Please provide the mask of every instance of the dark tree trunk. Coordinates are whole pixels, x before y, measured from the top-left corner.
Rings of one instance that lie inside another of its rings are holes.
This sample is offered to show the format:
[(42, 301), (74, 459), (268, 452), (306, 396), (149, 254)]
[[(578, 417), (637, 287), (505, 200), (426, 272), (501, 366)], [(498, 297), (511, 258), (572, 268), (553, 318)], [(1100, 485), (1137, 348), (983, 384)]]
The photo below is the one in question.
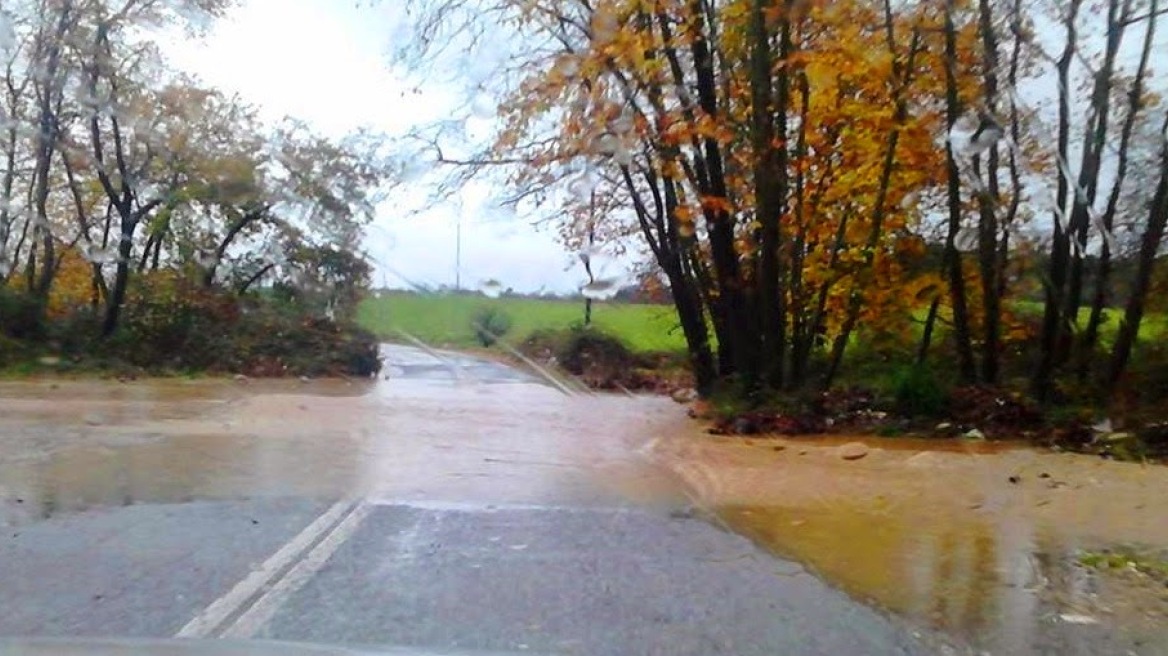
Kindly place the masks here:
[[(953, 316), (953, 335), (958, 355), (958, 364), (961, 377), (967, 382), (976, 382), (977, 375), (972, 346), (961, 254), (957, 249), (956, 240), (961, 227), (962, 214), (959, 171), (951, 140), (946, 140), (948, 216), (948, 228), (945, 246), (945, 255), (950, 298)], [(958, 96), (956, 73), (957, 64), (956, 31), (953, 19), (955, 0), (946, 0), (945, 16), (946, 104), (947, 130), (951, 131), (960, 116), (961, 108)]]
[[(1130, 143), (1136, 120), (1144, 106), (1144, 83), (1154, 39), (1158, 7), (1158, 0), (1152, 0), (1140, 58), (1128, 97), (1127, 113), (1122, 124), (1118, 148), (1116, 172), (1102, 220), (1103, 229), (1109, 232), (1113, 229), (1119, 201), (1129, 164)], [(1104, 240), (1100, 252), (1090, 316), (1079, 347), (1079, 379), (1084, 380), (1090, 375), (1104, 310), (1108, 306), (1110, 278), (1112, 269), (1112, 250), (1108, 240)]]
[[(1000, 194), (998, 178), (999, 166), (998, 146), (994, 144), (990, 148), (985, 161), (986, 190), (978, 194), (979, 226), (979, 265), (983, 302), (982, 379), (985, 383), (996, 384), (999, 374), (999, 362), (1001, 322), (1000, 275), (998, 244), (999, 227), (997, 214), (1000, 202)], [(998, 48), (990, 0), (979, 0), (979, 30), (982, 36), (983, 58), (983, 97), (987, 110), (996, 118), (998, 87)], [(974, 163), (974, 172), (980, 180), (982, 173), (979, 157)]]
[[(760, 254), (757, 281), (756, 310), (759, 316), (762, 385), (778, 388), (782, 386), (785, 354), (785, 292), (783, 281), (781, 220), (786, 193), (786, 113), (789, 100), (789, 75), (786, 68), (776, 74), (771, 46), (772, 36), (765, 16), (774, 9), (772, 0), (754, 0), (751, 5), (750, 38), (751, 139), (754, 155), (753, 181), (755, 200), (755, 218), (761, 226), (759, 237)], [(789, 1), (783, 0), (779, 30), (780, 58), (785, 59), (790, 52)]]
[(122, 220), (121, 238), (118, 245), (118, 260), (116, 266), (114, 283), (108, 298), (106, 312), (102, 326), (102, 337), (108, 337), (113, 335), (119, 324), (121, 311), (125, 301), (128, 287), (133, 234), (137, 223), (131, 218), (127, 217)]
[(56, 110), (57, 99), (63, 92), (63, 80), (59, 77), (60, 60), (63, 43), (72, 20), (73, 2), (67, 0), (60, 5), (53, 33), (46, 40), (37, 42), (36, 55), (43, 60), (44, 76), (42, 84), (37, 86), (38, 132), (36, 142), (36, 153), (33, 176), (33, 207), (36, 218), (34, 240), (39, 238), (43, 251), (40, 264), (40, 275), (29, 289), (45, 306), (51, 288), (55, 270), (55, 248), (47, 205), (50, 189), (50, 173), (52, 161), (56, 150), (60, 127)]
[(1069, 0), (1065, 22), (1066, 40), (1062, 53), (1056, 65), (1059, 85), (1058, 131), (1057, 140), (1058, 173), (1057, 184), (1057, 206), (1054, 212), (1054, 223), (1042, 326), (1040, 354), (1032, 382), (1033, 394), (1040, 400), (1047, 400), (1060, 348), (1059, 341), (1065, 317), (1063, 311), (1068, 273), (1070, 238), (1068, 231), (1067, 199), (1070, 186), (1068, 159), (1068, 149), (1070, 130), (1070, 68), (1075, 54), (1076, 42), (1075, 22), (1082, 0)]
[(1138, 334), (1153, 273), (1168, 219), (1168, 115), (1160, 132), (1165, 141), (1161, 148), (1159, 181), (1150, 207), (1147, 226), (1141, 240), (1141, 246), (1137, 261), (1138, 267), (1114, 347), (1108, 379), (1113, 390), (1126, 369)]
[(1069, 358), (1073, 337), (1070, 326), (1078, 324), (1078, 311), (1082, 304), (1085, 252), (1091, 225), (1090, 214), (1097, 195), (1103, 152), (1107, 142), (1115, 60), (1124, 35), (1127, 15), (1130, 11), (1130, 0), (1123, 0), (1122, 11), (1119, 0), (1109, 0), (1107, 12), (1107, 40), (1103, 62), (1095, 77), (1091, 98), (1091, 115), (1084, 139), (1079, 176), (1072, 206), (1069, 231), (1078, 246), (1073, 250), (1064, 314), (1066, 318), (1062, 325), (1063, 334), (1058, 341), (1065, 348), (1056, 361), (1060, 363)]
[[(755, 389), (759, 383), (759, 336), (750, 304), (743, 288), (735, 242), (735, 218), (728, 210), (728, 190), (725, 178), (721, 145), (711, 137), (703, 140), (702, 153), (708, 176), (708, 194), (713, 199), (725, 202), (723, 206), (711, 207), (705, 211), (710, 250), (717, 286), (719, 302), (714, 310), (722, 313), (728, 340), (719, 342), (719, 349), (726, 352), (719, 357), (733, 364), (733, 370), (746, 390)], [(696, 79), (699, 105), (704, 113), (714, 119), (720, 118), (717, 81), (713, 57), (706, 33), (701, 26), (693, 31), (691, 49)], [(691, 9), (694, 16), (706, 19), (702, 0), (692, 0)]]

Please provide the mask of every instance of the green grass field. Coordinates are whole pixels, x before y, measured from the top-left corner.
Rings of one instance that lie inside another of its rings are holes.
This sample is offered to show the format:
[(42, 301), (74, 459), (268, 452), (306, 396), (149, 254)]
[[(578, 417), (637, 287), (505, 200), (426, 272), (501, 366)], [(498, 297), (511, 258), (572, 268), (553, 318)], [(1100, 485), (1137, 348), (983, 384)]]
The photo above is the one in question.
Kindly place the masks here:
[[(491, 299), (479, 296), (440, 294), (425, 295), (406, 292), (391, 292), (380, 297), (367, 299), (360, 307), (358, 315), (360, 324), (385, 339), (400, 340), (404, 332), (435, 346), (462, 348), (479, 346), (471, 327), (472, 318), (481, 308), (494, 307), (503, 310), (512, 320), (512, 327), (506, 337), (511, 343), (523, 340), (533, 332), (542, 329), (566, 329), (583, 322), (583, 301), (549, 300), (510, 298)], [(672, 305), (643, 305), (596, 301), (593, 308), (593, 322), (596, 327), (623, 339), (636, 352), (683, 352), (685, 345)], [(1141, 341), (1156, 339), (1168, 334), (1168, 315), (1148, 312), (1141, 325)], [(1111, 345), (1122, 312), (1108, 309), (1101, 332), (1101, 340), (1105, 346)], [(1040, 316), (1042, 309), (1038, 303), (1018, 302), (1019, 313)], [(1081, 312), (1080, 325), (1086, 325), (1088, 311)]]
[[(1168, 314), (1152, 311), (1146, 311), (1141, 321), (1138, 337), (1139, 341), (1147, 341), (1160, 339), (1168, 333)], [(1113, 344), (1120, 323), (1124, 315), (1124, 309), (1108, 308), (1103, 310), (1103, 318), (1099, 334), (1101, 343), (1106, 346)], [(1037, 318), (1041, 318), (1043, 314), (1043, 306), (1040, 302), (1028, 301), (1016, 301), (1015, 310), (1021, 315)], [(1081, 308), (1077, 315), (1077, 324), (1081, 330), (1085, 329), (1089, 321), (1090, 315), (1090, 308)]]
[[(512, 328), (504, 338), (513, 344), (540, 329), (566, 329), (583, 322), (585, 302), (510, 298), (492, 299), (468, 295), (423, 295), (404, 292), (394, 292), (364, 301), (358, 310), (358, 320), (363, 327), (386, 339), (401, 339), (403, 331), (431, 345), (457, 348), (478, 346), (472, 327), (472, 317), (483, 307), (497, 307), (512, 319)], [(593, 305), (593, 324), (599, 329), (619, 337), (636, 352), (683, 351), (685, 347), (684, 337), (677, 325), (676, 313), (671, 305), (644, 305), (597, 301)]]

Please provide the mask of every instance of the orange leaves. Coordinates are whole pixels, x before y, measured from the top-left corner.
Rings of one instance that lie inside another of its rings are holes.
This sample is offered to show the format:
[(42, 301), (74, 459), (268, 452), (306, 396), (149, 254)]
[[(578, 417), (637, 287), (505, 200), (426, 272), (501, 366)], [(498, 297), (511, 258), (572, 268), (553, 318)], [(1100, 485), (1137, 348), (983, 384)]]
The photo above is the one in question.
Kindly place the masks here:
[(711, 213), (724, 213), (728, 214), (734, 211), (734, 205), (728, 198), (721, 196), (703, 195), (699, 200), (704, 211)]
[[(511, 133), (498, 145), (520, 150), (547, 184), (564, 180), (564, 161), (582, 156), (589, 165), (603, 170), (617, 160), (612, 142), (619, 139), (622, 152), (637, 152), (622, 165), (640, 187), (629, 190), (620, 176), (603, 177), (601, 195), (613, 202), (597, 212), (572, 200), (565, 201), (565, 233), (578, 235), (602, 213), (608, 222), (632, 217), (630, 194), (642, 193), (642, 207), (655, 208), (648, 185), (655, 185), (659, 203), (666, 180), (674, 187), (678, 204), (667, 217), (673, 229), (707, 259), (711, 250), (704, 219), (731, 225), (740, 258), (757, 256), (754, 239), (757, 190), (778, 181), (755, 178), (759, 154), (750, 138), (755, 119), (750, 80), (751, 0), (726, 0), (712, 4), (713, 13), (694, 12), (694, 0), (596, 0), (572, 6), (595, 10), (573, 18), (581, 33), (571, 52), (544, 56), (505, 113)], [(864, 301), (865, 319), (889, 323), (936, 297), (939, 280), (918, 275), (926, 244), (913, 234), (924, 210), (918, 201), (944, 170), (944, 152), (936, 143), (945, 71), (930, 48), (919, 55), (911, 86), (904, 93), (908, 116), (897, 119), (897, 101), (902, 89), (897, 67), (904, 62), (907, 38), (928, 3), (896, 4), (896, 53), (885, 43), (883, 5), (869, 0), (802, 0), (769, 3), (766, 16), (777, 42), (776, 20), (792, 20), (793, 53), (781, 59), (776, 48), (771, 70), (776, 82), (784, 75), (790, 91), (784, 133), (776, 134), (770, 146), (785, 153), (787, 178), (779, 223), (786, 265), (800, 266), (804, 289), (792, 295), (792, 306), (805, 312), (824, 292), (828, 313), (845, 313), (857, 294)], [(710, 49), (715, 69), (713, 87), (701, 89), (692, 46), (700, 37)], [(566, 11), (561, 0), (527, 0), (549, 15)], [(884, 190), (884, 164), (893, 133), (897, 140), (893, 167)], [(534, 139), (531, 132), (550, 124), (552, 135)], [(564, 26), (550, 19), (548, 37)], [(714, 156), (722, 175), (714, 187)], [(794, 5), (795, 16), (781, 15)]]

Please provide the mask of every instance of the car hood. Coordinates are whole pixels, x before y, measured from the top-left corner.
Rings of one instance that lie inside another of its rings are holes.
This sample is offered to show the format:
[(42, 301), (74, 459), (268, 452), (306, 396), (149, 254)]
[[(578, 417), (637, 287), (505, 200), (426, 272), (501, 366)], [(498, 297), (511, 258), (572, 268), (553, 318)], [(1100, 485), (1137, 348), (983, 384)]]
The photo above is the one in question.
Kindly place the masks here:
[[(404, 656), (518, 656), (514, 653), (492, 652), (448, 651), (416, 647), (395, 647), (355, 648), (272, 641), (214, 639), (210, 640), (175, 639), (41, 638), (17, 639), (0, 637), (0, 656)], [(533, 656), (525, 651), (522, 656)]]

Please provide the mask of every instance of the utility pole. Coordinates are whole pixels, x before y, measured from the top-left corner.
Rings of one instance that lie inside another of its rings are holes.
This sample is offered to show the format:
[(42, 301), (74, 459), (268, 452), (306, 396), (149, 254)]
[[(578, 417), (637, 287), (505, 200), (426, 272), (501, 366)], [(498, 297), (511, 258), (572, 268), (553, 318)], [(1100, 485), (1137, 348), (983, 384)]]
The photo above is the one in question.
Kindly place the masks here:
[(458, 218), (456, 225), (456, 284), (455, 286), (456, 292), (461, 291), (461, 218)]

